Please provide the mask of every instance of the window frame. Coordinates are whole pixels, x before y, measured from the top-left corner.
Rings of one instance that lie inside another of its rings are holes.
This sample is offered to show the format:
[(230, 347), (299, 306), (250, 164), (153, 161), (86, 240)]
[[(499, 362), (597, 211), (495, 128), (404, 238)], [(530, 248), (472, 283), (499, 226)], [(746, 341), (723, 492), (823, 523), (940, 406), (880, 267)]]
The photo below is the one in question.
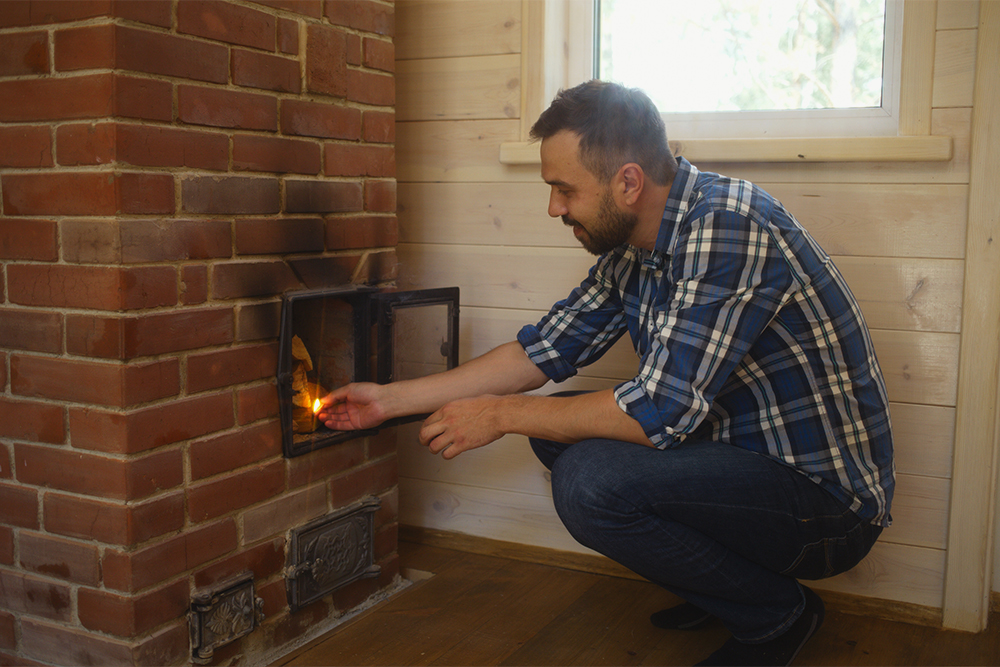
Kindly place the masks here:
[[(903, 4), (902, 37), (899, 49), (898, 104), (895, 133), (872, 137), (870, 132), (822, 136), (818, 131), (800, 136), (767, 136), (733, 137), (722, 131), (694, 137), (667, 127), (672, 148), (690, 159), (715, 162), (950, 161), (954, 150), (952, 137), (930, 135), (930, 129), (936, 23), (936, 4), (913, 0), (897, 0)], [(528, 142), (530, 126), (558, 91), (593, 76), (594, 0), (523, 0), (521, 141), (501, 144), (500, 161), (505, 164), (538, 164), (538, 145)]]

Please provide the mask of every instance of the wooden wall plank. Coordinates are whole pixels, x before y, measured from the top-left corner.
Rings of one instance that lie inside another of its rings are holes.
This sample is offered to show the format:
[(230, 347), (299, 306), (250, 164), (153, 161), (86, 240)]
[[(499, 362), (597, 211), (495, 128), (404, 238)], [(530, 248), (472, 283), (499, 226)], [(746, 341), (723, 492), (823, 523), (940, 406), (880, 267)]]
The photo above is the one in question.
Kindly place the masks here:
[(395, 5), (396, 23), (394, 41), (397, 60), (504, 54), (521, 52), (521, 0), (397, 0)]
[(397, 122), (397, 182), (469, 181), (474, 182), (500, 182), (510, 179), (513, 174), (519, 174), (516, 180), (540, 183), (539, 171), (536, 166), (515, 168), (504, 167), (496, 158), (499, 144), (517, 137), (520, 125), (518, 120)]
[(979, 0), (938, 0), (937, 7), (937, 21), (936, 26), (938, 30), (947, 30), (969, 28), (976, 28), (979, 20)]
[(958, 334), (872, 330), (872, 337), (888, 390), (890, 401), (941, 406), (954, 406), (956, 402), (957, 368), (959, 345)]
[(859, 594), (864, 596), (911, 603), (936, 608), (941, 606), (945, 552), (940, 550), (893, 544), (879, 540), (865, 559), (853, 569), (835, 577), (810, 583), (815, 589)]
[(520, 57), (516, 54), (457, 58), (447, 58), (397, 61), (396, 66), (396, 118), (401, 121), (460, 119), (498, 119), (519, 117), (520, 95)]
[(890, 403), (894, 441), (894, 449), (896, 468), (898, 472), (946, 478), (951, 477), (955, 414), (955, 408), (947, 407), (901, 403)]
[[(831, 255), (962, 259), (965, 249), (964, 233), (968, 192), (966, 185), (858, 184), (809, 184), (763, 183), (762, 187), (781, 201)], [(579, 247), (577, 240), (558, 221), (547, 216), (549, 187), (538, 178), (533, 182), (467, 182), (401, 183), (398, 188), (400, 240), (407, 243), (430, 243), (554, 247)]]
[(933, 105), (936, 108), (953, 107), (971, 107), (973, 102), (977, 29), (939, 31), (936, 38), (937, 46), (935, 53)]

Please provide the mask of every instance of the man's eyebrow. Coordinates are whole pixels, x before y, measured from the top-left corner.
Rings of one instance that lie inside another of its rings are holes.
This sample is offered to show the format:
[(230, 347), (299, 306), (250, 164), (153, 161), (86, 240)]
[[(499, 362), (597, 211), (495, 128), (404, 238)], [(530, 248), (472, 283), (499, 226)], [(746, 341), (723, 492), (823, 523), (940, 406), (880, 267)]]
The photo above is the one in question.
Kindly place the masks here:
[(552, 180), (546, 180), (545, 182), (550, 185), (555, 187), (566, 188), (571, 188), (572, 186), (568, 183), (564, 181), (557, 179)]

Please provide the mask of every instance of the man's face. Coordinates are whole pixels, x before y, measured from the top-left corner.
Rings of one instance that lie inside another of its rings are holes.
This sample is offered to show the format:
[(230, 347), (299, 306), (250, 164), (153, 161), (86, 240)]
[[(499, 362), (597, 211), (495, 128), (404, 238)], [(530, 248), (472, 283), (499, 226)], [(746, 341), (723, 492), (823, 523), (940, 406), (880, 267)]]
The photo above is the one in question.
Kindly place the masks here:
[(560, 217), (566, 225), (572, 227), (576, 237), (587, 251), (595, 255), (601, 255), (628, 241), (638, 222), (637, 216), (619, 208), (614, 199), (609, 184), (602, 183), (579, 162), (579, 140), (576, 134), (564, 131), (543, 140), (541, 148), (542, 164), (542, 177), (551, 188), (548, 212), (551, 217)]

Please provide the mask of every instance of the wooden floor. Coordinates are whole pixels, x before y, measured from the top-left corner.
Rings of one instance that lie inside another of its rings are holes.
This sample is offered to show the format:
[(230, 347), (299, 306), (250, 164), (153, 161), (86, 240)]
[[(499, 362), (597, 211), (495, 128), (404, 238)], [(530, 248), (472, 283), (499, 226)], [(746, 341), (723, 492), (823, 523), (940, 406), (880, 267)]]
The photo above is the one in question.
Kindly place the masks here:
[[(282, 665), (470, 665), (691, 665), (707, 656), (729, 637), (717, 621), (695, 631), (658, 630), (647, 621), (650, 614), (679, 600), (649, 583), (404, 542), (399, 545), (404, 572), (433, 574), (276, 663)], [(993, 617), (987, 632), (976, 635), (845, 614), (828, 605), (825, 624), (798, 656), (796, 665), (1000, 665), (1000, 618)]]

